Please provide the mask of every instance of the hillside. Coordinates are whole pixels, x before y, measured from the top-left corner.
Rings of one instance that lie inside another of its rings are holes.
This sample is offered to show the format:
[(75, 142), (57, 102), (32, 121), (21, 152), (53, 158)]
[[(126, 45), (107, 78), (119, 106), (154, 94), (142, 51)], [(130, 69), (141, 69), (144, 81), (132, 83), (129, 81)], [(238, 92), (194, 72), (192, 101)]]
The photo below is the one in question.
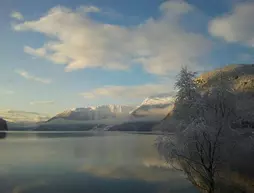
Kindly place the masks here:
[[(237, 98), (237, 110), (241, 113), (242, 117), (247, 123), (253, 122), (254, 110), (254, 65), (238, 64), (240, 65), (229, 65), (200, 75), (197, 79), (201, 87), (205, 90), (214, 86), (222, 81), (223, 83), (232, 88)], [(157, 125), (152, 129), (157, 130), (166, 130), (170, 132), (174, 132), (175, 130), (174, 125), (174, 121), (172, 117), (172, 111), (161, 121), (161, 123)]]

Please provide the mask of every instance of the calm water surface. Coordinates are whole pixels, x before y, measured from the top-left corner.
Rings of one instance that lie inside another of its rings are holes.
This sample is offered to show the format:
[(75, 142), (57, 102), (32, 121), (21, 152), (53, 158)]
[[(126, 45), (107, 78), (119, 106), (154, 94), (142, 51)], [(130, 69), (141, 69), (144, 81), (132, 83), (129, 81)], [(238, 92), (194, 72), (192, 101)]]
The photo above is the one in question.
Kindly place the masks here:
[(181, 173), (171, 170), (159, 157), (153, 145), (156, 135), (137, 134), (115, 133), (97, 134), (84, 132), (86, 133), (10, 133), (6, 139), (0, 140), (0, 193), (130, 193), (196, 193), (195, 189), (185, 179)]

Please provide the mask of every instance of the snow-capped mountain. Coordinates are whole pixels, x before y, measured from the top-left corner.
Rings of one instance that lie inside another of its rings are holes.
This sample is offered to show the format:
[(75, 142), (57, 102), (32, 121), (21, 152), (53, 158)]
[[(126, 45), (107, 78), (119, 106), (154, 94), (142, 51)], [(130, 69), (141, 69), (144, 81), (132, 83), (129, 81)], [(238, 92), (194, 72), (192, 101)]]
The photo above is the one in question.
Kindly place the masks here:
[(168, 93), (164, 94), (160, 94), (155, 96), (147, 97), (140, 105), (136, 107), (124, 105), (106, 105), (77, 108), (70, 109), (62, 112), (53, 117), (43, 124), (46, 125), (63, 125), (86, 124), (97, 124), (116, 125), (124, 123), (135, 122), (160, 121), (168, 114), (173, 103), (174, 97), (173, 93)]
[(174, 101), (173, 95), (174, 97), (173, 93), (162, 93), (164, 94), (155, 95), (147, 98), (141, 103), (141, 107), (143, 105), (160, 105), (172, 103), (173, 99)]
[(69, 110), (63, 111), (65, 112), (60, 113), (48, 120), (48, 122), (51, 122), (59, 119), (64, 120), (82, 121), (99, 120), (114, 118), (125, 117), (123, 116), (128, 116), (130, 111), (135, 107), (123, 105), (102, 105), (100, 106), (92, 107), (74, 108)]
[(139, 106), (130, 113), (134, 118), (141, 117), (151, 117), (164, 118), (169, 112), (174, 100), (174, 94), (172, 93), (165, 93), (161, 94), (153, 96), (147, 98), (142, 102), (140, 106)]
[(7, 122), (12, 123), (32, 124), (34, 123), (41, 122), (45, 121), (49, 119), (49, 116), (44, 114), (41, 114), (33, 112), (18, 111), (14, 110), (0, 110), (0, 117), (1, 117), (7, 121)]

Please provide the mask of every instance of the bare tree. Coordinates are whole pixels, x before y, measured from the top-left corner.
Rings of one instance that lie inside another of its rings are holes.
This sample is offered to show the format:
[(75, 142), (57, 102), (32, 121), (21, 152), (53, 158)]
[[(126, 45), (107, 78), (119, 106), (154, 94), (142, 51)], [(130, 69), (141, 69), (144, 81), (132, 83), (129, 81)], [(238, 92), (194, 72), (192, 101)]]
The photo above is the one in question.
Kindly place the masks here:
[(237, 133), (232, 129), (232, 125), (236, 119), (236, 115), (235, 111), (236, 105), (235, 97), (231, 90), (224, 85), (222, 81), (215, 87), (209, 90), (203, 91), (196, 83), (194, 73), (189, 71), (185, 68), (183, 68), (177, 80), (176, 85), (178, 92), (176, 98), (175, 108), (172, 115), (175, 120), (177, 120), (177, 131), (174, 137), (165, 135), (157, 139), (157, 146), (160, 154), (164, 156), (167, 162), (176, 168), (182, 170), (190, 181), (194, 185), (204, 192), (211, 193), (215, 193), (217, 180), (220, 175), (220, 170), (225, 167), (230, 154), (230, 150), (236, 145), (234, 137)]

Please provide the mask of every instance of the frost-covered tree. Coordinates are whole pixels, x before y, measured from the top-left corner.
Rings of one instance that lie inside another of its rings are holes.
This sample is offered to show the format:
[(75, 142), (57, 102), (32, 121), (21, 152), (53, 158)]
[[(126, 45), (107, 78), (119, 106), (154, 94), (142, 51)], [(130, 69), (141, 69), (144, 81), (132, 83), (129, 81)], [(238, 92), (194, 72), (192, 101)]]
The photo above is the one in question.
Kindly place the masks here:
[[(174, 114), (174, 118), (182, 123), (183, 128), (192, 121), (193, 117), (197, 112), (197, 108), (195, 106), (197, 101), (199, 100), (200, 96), (197, 85), (195, 80), (196, 78), (196, 73), (188, 70), (187, 67), (183, 67), (178, 75), (176, 80), (175, 87), (177, 91), (175, 101), (173, 112)], [(183, 130), (180, 128), (178, 128), (179, 131)], [(177, 126), (180, 127), (180, 125)]]
[(176, 80), (175, 87), (177, 90), (176, 98), (176, 102), (182, 103), (180, 102), (186, 101), (193, 100), (193, 97), (196, 95), (197, 85), (195, 82), (196, 77), (196, 73), (188, 70), (187, 67), (183, 67), (178, 75)]
[(159, 151), (166, 159), (166, 161), (176, 168), (181, 169), (192, 183), (204, 192), (210, 193), (214, 193), (216, 189), (216, 184), (219, 178), (221, 168), (226, 166), (227, 161), (235, 145), (235, 140), (237, 133), (231, 128), (236, 118), (236, 112), (235, 114), (236, 104), (235, 97), (231, 90), (224, 85), (221, 81), (217, 86), (203, 92), (195, 80), (195, 73), (188, 71), (187, 68), (183, 68), (178, 77), (176, 83), (176, 87), (178, 91), (176, 98), (176, 102), (172, 116), (176, 121), (176, 127), (178, 131), (174, 136), (169, 136), (165, 135), (158, 138), (157, 145)]

